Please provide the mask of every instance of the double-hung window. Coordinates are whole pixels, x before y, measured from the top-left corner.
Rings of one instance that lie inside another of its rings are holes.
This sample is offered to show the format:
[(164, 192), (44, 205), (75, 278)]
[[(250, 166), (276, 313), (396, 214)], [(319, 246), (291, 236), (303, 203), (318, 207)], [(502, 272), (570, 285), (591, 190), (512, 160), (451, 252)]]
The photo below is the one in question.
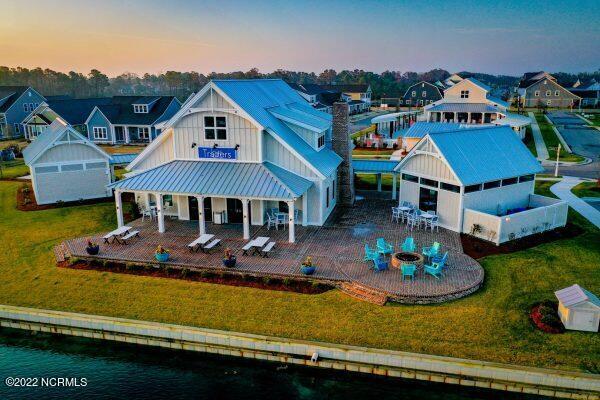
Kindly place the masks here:
[(323, 147), (325, 144), (325, 133), (322, 133), (318, 138), (317, 148), (319, 149)]
[(546, 92), (546, 96), (551, 96), (552, 92), (551, 90), (547, 90)]
[(97, 140), (105, 140), (108, 138), (107, 133), (107, 128), (105, 127), (93, 127), (93, 138)]
[(149, 128), (147, 127), (139, 127), (137, 128), (138, 134), (138, 138), (148, 140), (150, 137), (149, 132)]
[(538, 91), (535, 91), (534, 94), (535, 97), (539, 97), (540, 93), (539, 89)]
[(204, 116), (204, 126), (205, 140), (227, 140), (227, 122), (225, 116)]
[(148, 106), (146, 105), (134, 105), (134, 113), (148, 113)]
[(558, 90), (555, 91), (555, 95), (556, 97), (560, 96), (560, 91)]
[(412, 93), (412, 97), (416, 97), (416, 91), (412, 91), (411, 95)]
[(469, 90), (462, 90), (460, 93), (460, 98), (464, 99), (469, 98)]
[(423, 98), (427, 97), (427, 91), (422, 91), (422, 97), (425, 97)]
[(23, 108), (24, 112), (28, 113), (29, 111), (30, 113), (29, 108), (29, 104), (27, 103), (23, 103)]

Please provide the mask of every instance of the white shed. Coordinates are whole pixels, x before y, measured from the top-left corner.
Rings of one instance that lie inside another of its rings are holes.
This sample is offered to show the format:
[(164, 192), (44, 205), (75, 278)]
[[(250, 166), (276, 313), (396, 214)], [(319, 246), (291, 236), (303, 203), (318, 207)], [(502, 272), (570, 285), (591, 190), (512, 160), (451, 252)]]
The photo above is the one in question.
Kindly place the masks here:
[(600, 301), (597, 296), (576, 284), (555, 292), (556, 297), (559, 301), (558, 313), (562, 322), (566, 329), (594, 332), (598, 331), (600, 319)]
[(38, 204), (49, 204), (61, 201), (65, 202), (107, 197), (113, 193), (107, 187), (111, 182), (110, 163), (110, 156), (96, 145), (60, 119), (57, 119), (23, 151), (25, 163), (29, 166), (36, 200)]

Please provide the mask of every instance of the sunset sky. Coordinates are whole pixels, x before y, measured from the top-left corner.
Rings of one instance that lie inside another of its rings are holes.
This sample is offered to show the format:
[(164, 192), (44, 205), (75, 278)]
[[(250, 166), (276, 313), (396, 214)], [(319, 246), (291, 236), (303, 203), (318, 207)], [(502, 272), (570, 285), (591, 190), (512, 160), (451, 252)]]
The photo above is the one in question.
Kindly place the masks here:
[(563, 2), (541, 1), (350, 1), (226, 1), (202, 1), (166, 0), (134, 1), (0, 0), (2, 12), (0, 28), (0, 65), (49, 68), (62, 71), (76, 70), (84, 73), (95, 67), (112, 76), (123, 72), (154, 73), (172, 70), (201, 72), (247, 70), (255, 66), (265, 73), (278, 68), (319, 72), (326, 68), (345, 69), (424, 71), (437, 67), (453, 71), (463, 70), (518, 75), (530, 70), (540, 70), (573, 72), (597, 70), (600, 66), (600, 0)]

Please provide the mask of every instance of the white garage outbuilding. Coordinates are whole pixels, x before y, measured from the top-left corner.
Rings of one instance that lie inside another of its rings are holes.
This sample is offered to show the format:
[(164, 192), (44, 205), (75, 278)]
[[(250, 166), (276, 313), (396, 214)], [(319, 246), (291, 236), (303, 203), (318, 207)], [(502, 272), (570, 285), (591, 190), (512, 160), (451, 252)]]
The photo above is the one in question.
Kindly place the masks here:
[(555, 292), (555, 295), (559, 301), (558, 313), (562, 322), (566, 329), (594, 332), (598, 332), (600, 320), (600, 301), (597, 296), (576, 284)]
[(106, 187), (111, 183), (110, 156), (70, 126), (57, 118), (53, 123), (23, 151), (25, 163), (29, 166), (31, 174), (33, 187), (37, 203), (41, 205), (55, 203), (60, 201), (65, 202), (107, 197), (111, 195), (111, 190)]

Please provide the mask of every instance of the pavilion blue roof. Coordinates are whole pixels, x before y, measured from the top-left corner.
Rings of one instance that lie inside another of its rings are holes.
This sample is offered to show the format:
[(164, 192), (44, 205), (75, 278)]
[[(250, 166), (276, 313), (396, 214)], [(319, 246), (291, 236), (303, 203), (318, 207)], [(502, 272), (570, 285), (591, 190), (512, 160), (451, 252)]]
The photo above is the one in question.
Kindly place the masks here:
[(394, 168), (398, 165), (399, 161), (377, 160), (372, 160), (352, 159), (352, 165), (354, 172), (379, 173), (394, 173)]
[(501, 112), (497, 107), (484, 103), (442, 103), (440, 104), (428, 109), (428, 111), (433, 112), (460, 112), (491, 113)]
[(127, 153), (125, 154), (115, 154), (111, 155), (110, 164), (112, 165), (125, 164), (129, 164), (139, 154), (135, 153)]
[(227, 162), (219, 161), (193, 161), (175, 160), (111, 184), (109, 187), (126, 191), (143, 191), (179, 194), (196, 194), (200, 195), (258, 199), (292, 199), (300, 197), (312, 186), (312, 182), (268, 162), (262, 163)]

